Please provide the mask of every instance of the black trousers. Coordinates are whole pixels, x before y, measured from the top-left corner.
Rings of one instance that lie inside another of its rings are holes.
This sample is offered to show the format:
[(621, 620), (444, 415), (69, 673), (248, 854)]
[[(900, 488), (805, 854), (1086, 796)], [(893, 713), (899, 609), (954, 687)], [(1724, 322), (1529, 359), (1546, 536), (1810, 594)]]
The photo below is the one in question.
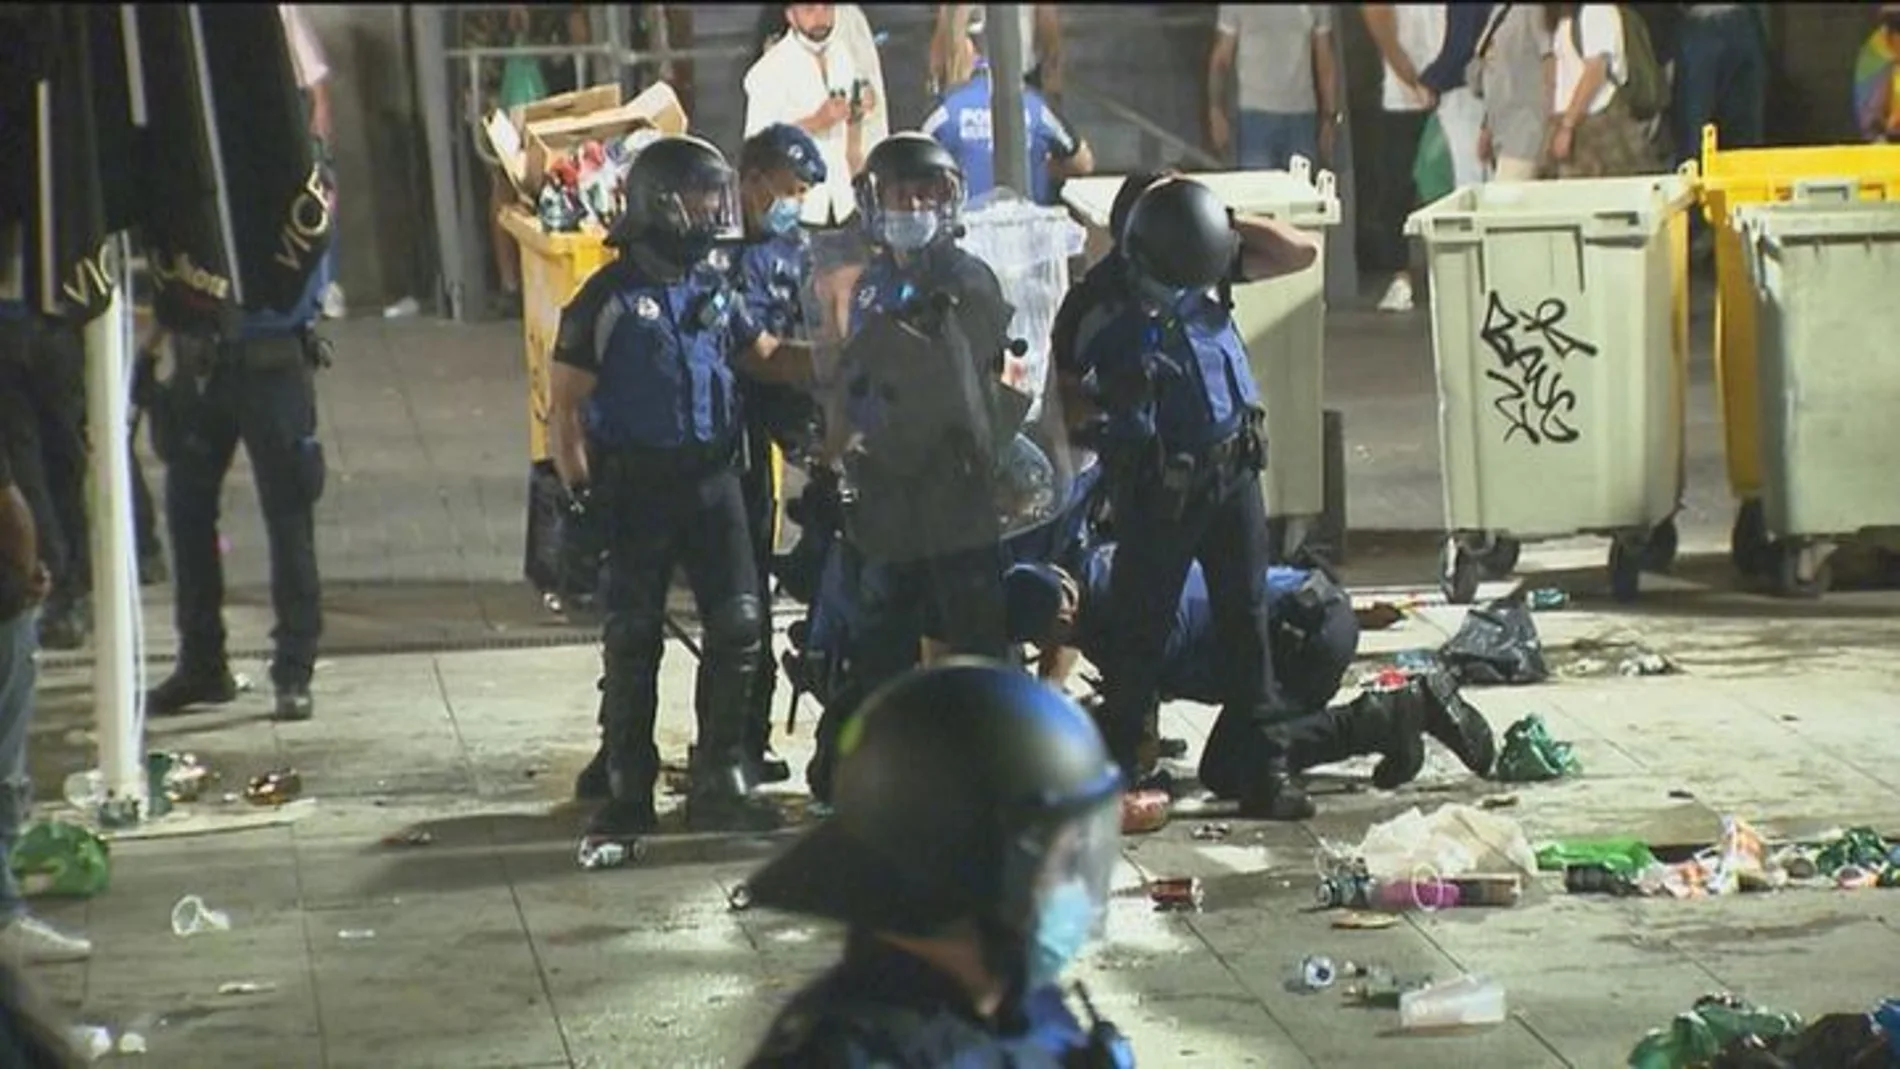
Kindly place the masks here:
[(748, 699), (760, 661), (762, 608), (752, 538), (733, 448), (718, 450), (595, 450), (594, 490), (604, 511), (608, 560), (603, 643), (604, 673), (600, 716), (614, 797), (650, 798), (660, 767), (654, 736), (668, 594), (675, 566), (684, 568), (702, 623), (702, 650), (694, 696), (697, 725), (694, 791), (717, 789), (747, 765), (743, 751)]
[(921, 641), (926, 635), (944, 644), (953, 653), (1005, 660), (1010, 654), (1001, 577), (1009, 562), (999, 542), (899, 563), (871, 560), (848, 542), (844, 547), (847, 568), (855, 572), (859, 625), (850, 651), (846, 683), (825, 706), (816, 731), (814, 756), (807, 769), (807, 783), (816, 799), (829, 802), (837, 734), (869, 693), (919, 664)]
[[(226, 631), (222, 616), (224, 584), (218, 529), (224, 480), (240, 442), (250, 460), (264, 516), (271, 567), (271, 595), (276, 618), (271, 678), (278, 687), (308, 685), (322, 628), (320, 586), (314, 537), (314, 508), (324, 489), (326, 466), (317, 426), (313, 369), (304, 356), (302, 339), (295, 336), (222, 343), (211, 353), (210, 373), (202, 377), (180, 370), (162, 389), (152, 412), (154, 442), (167, 467), (165, 507), (173, 543), (175, 622), (180, 638), (179, 671), (223, 671), (226, 661)], [(202, 344), (179, 339), (184, 367), (205, 357), (193, 348)]]
[(1367, 269), (1387, 275), (1410, 269), (1409, 244), (1403, 229), (1407, 216), (1417, 205), (1417, 192), (1412, 176), (1414, 160), (1431, 111), (1399, 112), (1381, 110), (1377, 115), (1369, 160), (1370, 166), (1360, 172), (1362, 180), (1371, 180), (1371, 196), (1367, 199), (1361, 253)]
[(87, 474), (83, 336), (78, 326), (35, 318), (0, 322), (0, 433), (15, 464), (15, 479), (34, 516), (42, 560), (53, 577), (52, 606), (83, 600), (91, 591), (89, 530), (85, 491)]
[(756, 570), (756, 591), (761, 603), (759, 636), (760, 658), (747, 701), (748, 715), (746, 745), (749, 758), (760, 758), (770, 741), (772, 710), (778, 676), (776, 659), (773, 653), (772, 572), (775, 551), (774, 524), (777, 502), (772, 471), (771, 440), (766, 430), (755, 425), (747, 430), (741, 488)]
[(1103, 721), (1109, 752), (1129, 776), (1137, 775), (1139, 742), (1157, 706), (1164, 649), (1175, 615), (1160, 608), (1177, 604), (1190, 562), (1198, 559), (1205, 573), (1216, 640), (1219, 684), (1223, 699), (1221, 719), (1262, 726), (1286, 717), (1286, 703), (1275, 683), (1271, 652), (1274, 637), (1262, 582), (1269, 560), (1265, 510), (1256, 464), (1216, 458), (1205, 456), (1193, 484), (1171, 493), (1150, 465), (1119, 464), (1110, 470), (1112, 503), (1119, 542), (1109, 588), (1110, 654), (1104, 669)]

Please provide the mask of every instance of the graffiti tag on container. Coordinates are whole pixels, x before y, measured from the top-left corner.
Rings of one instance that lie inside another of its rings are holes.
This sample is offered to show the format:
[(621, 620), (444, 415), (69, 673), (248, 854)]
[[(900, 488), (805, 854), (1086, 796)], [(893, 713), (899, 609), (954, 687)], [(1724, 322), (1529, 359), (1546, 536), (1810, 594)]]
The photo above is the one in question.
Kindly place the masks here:
[(1563, 365), (1572, 355), (1598, 356), (1597, 347), (1559, 329), (1569, 310), (1560, 298), (1546, 298), (1530, 312), (1509, 310), (1495, 291), (1490, 293), (1480, 338), (1497, 358), (1498, 367), (1485, 369), (1485, 376), (1502, 388), (1492, 401), (1494, 409), (1507, 421), (1503, 441), (1521, 438), (1532, 445), (1573, 443), (1581, 436), (1569, 420), (1577, 407), (1577, 394), (1564, 386)]

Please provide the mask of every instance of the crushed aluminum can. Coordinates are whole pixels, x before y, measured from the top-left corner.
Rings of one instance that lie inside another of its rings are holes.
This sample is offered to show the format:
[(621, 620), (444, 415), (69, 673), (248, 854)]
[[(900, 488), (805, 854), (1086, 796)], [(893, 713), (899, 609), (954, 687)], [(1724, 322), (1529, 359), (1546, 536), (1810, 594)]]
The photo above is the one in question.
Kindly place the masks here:
[(382, 845), (396, 847), (414, 847), (430, 845), (434, 842), (434, 837), (431, 832), (421, 829), (414, 829), (409, 831), (396, 833), (386, 836), (382, 840)]
[(245, 796), (252, 804), (262, 806), (281, 806), (297, 799), (301, 794), (303, 787), (300, 774), (294, 768), (282, 768), (269, 771), (252, 778), (246, 787)]
[(1123, 804), (1122, 829), (1124, 835), (1143, 834), (1157, 830), (1167, 823), (1170, 815), (1172, 799), (1168, 792), (1160, 790), (1142, 790), (1125, 796)]
[(1149, 884), (1149, 895), (1157, 911), (1170, 912), (1176, 911), (1199, 912), (1202, 908), (1204, 897), (1202, 886), (1198, 878), (1185, 877), (1158, 879)]
[(203, 765), (194, 753), (169, 753), (170, 761), (169, 766), (164, 772), (161, 780), (166, 795), (175, 803), (188, 803), (198, 801), (212, 777), (210, 770)]
[(603, 870), (617, 868), (632, 862), (638, 862), (645, 854), (645, 843), (639, 840), (583, 838), (577, 850), (577, 864), (584, 870)]
[(752, 904), (752, 897), (749, 887), (746, 883), (742, 882), (735, 885), (727, 896), (729, 909), (734, 912), (743, 912), (749, 910)]
[(1534, 611), (1544, 611), (1562, 609), (1568, 606), (1570, 598), (1567, 592), (1559, 588), (1540, 588), (1526, 592), (1526, 606)]
[(1192, 838), (1199, 841), (1218, 841), (1226, 839), (1231, 833), (1231, 826), (1223, 822), (1218, 823), (1208, 823), (1197, 826), (1191, 833)]

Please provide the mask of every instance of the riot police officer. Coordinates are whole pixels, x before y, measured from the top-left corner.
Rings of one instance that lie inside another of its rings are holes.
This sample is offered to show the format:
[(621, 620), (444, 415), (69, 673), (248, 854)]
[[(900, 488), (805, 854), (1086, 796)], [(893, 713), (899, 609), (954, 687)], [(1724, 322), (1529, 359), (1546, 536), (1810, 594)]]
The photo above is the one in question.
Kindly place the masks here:
[(1108, 758), (1096, 728), (1073, 702), (1018, 671), (961, 658), (905, 675), (869, 697), (840, 744), (835, 813), (747, 883), (752, 904), (844, 922), (848, 926), (842, 963), (791, 999), (750, 1062), (753, 1067), (1006, 1065), (1024, 1067), (1133, 1066), (1132, 1051), (1112, 1025), (1098, 1020), (1085, 1029), (1064, 1003), (1056, 981), (1102, 924), (1119, 845), (1120, 772)]
[[(1110, 754), (1135, 768), (1144, 726), (1155, 706), (1159, 671), (1171, 619), (1152, 608), (1177, 602), (1190, 561), (1199, 560), (1206, 573), (1215, 633), (1221, 638), (1220, 675), (1228, 714), (1244, 717), (1250, 741), (1290, 711), (1272, 675), (1272, 627), (1259, 578), (1269, 565), (1265, 511), (1258, 480), (1265, 458), (1257, 393), (1246, 350), (1232, 317), (1228, 285), (1306, 270), (1317, 260), (1317, 243), (1306, 235), (1268, 220), (1237, 221), (1205, 185), (1176, 175), (1160, 179), (1136, 196), (1120, 237), (1121, 275), (1108, 296), (1078, 327), (1073, 346), (1064, 356), (1108, 419), (1103, 450), (1108, 473), (1118, 560), (1110, 588), (1112, 651), (1106, 662), (1103, 713)], [(1311, 803), (1290, 786), (1285, 739), (1246, 750), (1262, 764), (1240, 801), (1246, 815), (1294, 818), (1311, 813)], [(1397, 704), (1393, 734), (1416, 739), (1423, 713), (1418, 702)]]
[(276, 617), (270, 673), (275, 691), (274, 719), (304, 721), (314, 714), (310, 686), (322, 624), (313, 510), (324, 489), (327, 465), (317, 431), (315, 372), (329, 361), (328, 342), (316, 332), (322, 294), (330, 279), (328, 256), (308, 273), (302, 293), (288, 310), (246, 310), (234, 338), (213, 337), (166, 323), (169, 301), (158, 301), (159, 324), (170, 344), (174, 370), (151, 399), (152, 440), (167, 468), (163, 501), (173, 542), (174, 617), (180, 643), (176, 669), (147, 695), (147, 713), (162, 716), (234, 700), (238, 691), (228, 666), (222, 608), (224, 582), (218, 528), (222, 484), (240, 441), (250, 459), (264, 516), (271, 566), (271, 596)]
[[(752, 317), (762, 330), (780, 339), (805, 336), (803, 295), (808, 291), (812, 262), (810, 243), (799, 218), (804, 194), (826, 180), (827, 170), (815, 141), (799, 127), (775, 123), (746, 140), (738, 164), (747, 235), (735, 261), (737, 283)], [(749, 702), (747, 753), (758, 762), (763, 780), (775, 783), (789, 778), (789, 767), (770, 747), (771, 708), (777, 679), (777, 660), (772, 656), (771, 579), (775, 548), (775, 513), (778, 500), (773, 444), (786, 456), (799, 456), (812, 447), (816, 416), (808, 393), (748, 379), (742, 385), (745, 432), (743, 489), (759, 573), (759, 589), (768, 609), (762, 616), (764, 657)]]
[(816, 798), (827, 799), (832, 737), (865, 693), (916, 664), (926, 633), (952, 652), (1001, 658), (1008, 653), (1001, 589), (1003, 561), (994, 472), (1023, 422), (1031, 399), (1001, 383), (1011, 310), (990, 267), (956, 244), (963, 197), (962, 175), (948, 151), (924, 134), (900, 132), (874, 147), (858, 180), (859, 217), (875, 250), (849, 301), (850, 323), (821, 325), (820, 334), (846, 339), (826, 419), (828, 447), (842, 457), (848, 534), (860, 605), (848, 686), (826, 706), (807, 778)]
[[(1322, 570), (1273, 565), (1259, 578), (1274, 630), (1273, 670), (1289, 711), (1271, 738), (1285, 748), (1287, 769), (1294, 771), (1377, 752), (1384, 760), (1379, 779), (1391, 787), (1410, 779), (1422, 765), (1422, 741), (1401, 703), (1422, 704), (1422, 730), (1449, 749), (1474, 775), (1488, 776), (1496, 754), (1495, 738), (1481, 714), (1462, 699), (1450, 674), (1434, 671), (1402, 688), (1365, 690), (1349, 704), (1328, 708), (1358, 648), (1359, 629), (1349, 596)], [(1116, 548), (1112, 543), (1093, 548), (1075, 576), (1057, 564), (1018, 564), (1005, 576), (1013, 637), (1042, 648), (1045, 680), (1060, 687), (1072, 658), (1062, 655), (1077, 650), (1099, 667), (1108, 662), (1113, 641), (1108, 600)], [(1225, 703), (1209, 589), (1200, 565), (1191, 562), (1164, 648), (1157, 686), (1161, 697), (1220, 705)], [(1221, 797), (1242, 798), (1265, 766), (1257, 752), (1262, 743), (1247, 730), (1251, 709), (1226, 706), (1202, 753), (1199, 772), (1201, 784)], [(1289, 793), (1282, 811), (1305, 810)]]
[(776, 825), (776, 813), (750, 794), (758, 776), (744, 755), (745, 704), (760, 663), (762, 600), (737, 469), (743, 419), (735, 363), (763, 375), (786, 365), (793, 349), (759, 330), (732, 289), (714, 246), (739, 237), (738, 192), (733, 171), (715, 147), (695, 137), (667, 137), (643, 149), (626, 176), (626, 209), (607, 238), (620, 255), (588, 279), (564, 311), (552, 357), (550, 425), (554, 464), (578, 511), (601, 510), (608, 549), (601, 712), (610, 799), (589, 824), (589, 836), (614, 838), (650, 832), (657, 825), (653, 794), (660, 767), (653, 736), (668, 590), (675, 565), (683, 566), (703, 623), (703, 649), (694, 698), (698, 729), (685, 817), (694, 829), (760, 829)]

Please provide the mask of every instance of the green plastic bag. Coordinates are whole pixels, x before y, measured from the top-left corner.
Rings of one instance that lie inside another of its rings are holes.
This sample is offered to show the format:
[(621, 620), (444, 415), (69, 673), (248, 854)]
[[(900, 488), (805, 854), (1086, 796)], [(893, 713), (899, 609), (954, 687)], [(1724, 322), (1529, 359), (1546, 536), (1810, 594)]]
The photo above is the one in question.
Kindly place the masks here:
[(105, 891), (109, 885), (109, 846), (105, 840), (86, 827), (57, 821), (39, 821), (30, 826), (12, 845), (8, 866), (29, 896), (90, 897)]
[(1494, 775), (1498, 781), (1510, 783), (1541, 782), (1582, 773), (1581, 764), (1575, 756), (1569, 743), (1552, 739), (1543, 720), (1537, 714), (1530, 714), (1512, 725), (1506, 733), (1504, 746), (1497, 761)]
[(1630, 1069), (1687, 1069), (1707, 1065), (1738, 1040), (1751, 1036), (1758, 1037), (1772, 1048), (1774, 1041), (1795, 1035), (1802, 1030), (1803, 1022), (1798, 1014), (1773, 1011), (1737, 999), (1729, 1000), (1705, 998), (1691, 1012), (1678, 1015), (1666, 1029), (1651, 1030), (1633, 1049), (1627, 1062)]
[(502, 109), (510, 109), (540, 100), (549, 95), (539, 59), (531, 57), (516, 56), (505, 60), (499, 95), (499, 104)]
[(1455, 188), (1455, 173), (1450, 149), (1439, 119), (1435, 114), (1427, 121), (1420, 139), (1412, 170), (1418, 203), (1429, 204), (1451, 193)]
[(1616, 876), (1632, 879), (1658, 863), (1644, 841), (1630, 837), (1607, 837), (1603, 838), (1576, 838), (1553, 841), (1538, 848), (1535, 855), (1539, 871), (1560, 871), (1571, 866), (1599, 866)]

